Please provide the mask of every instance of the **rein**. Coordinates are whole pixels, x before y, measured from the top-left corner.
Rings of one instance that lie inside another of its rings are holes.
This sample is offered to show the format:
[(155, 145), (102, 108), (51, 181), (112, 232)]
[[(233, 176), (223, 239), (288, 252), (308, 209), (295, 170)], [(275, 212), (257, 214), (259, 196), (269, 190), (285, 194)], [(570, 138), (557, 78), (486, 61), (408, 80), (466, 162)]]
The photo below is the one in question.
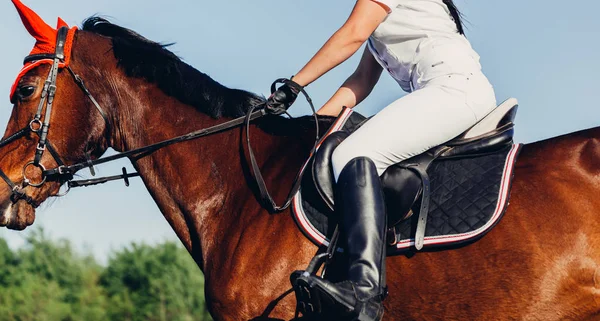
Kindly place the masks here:
[[(241, 126), (246, 126), (246, 141), (253, 174), (257, 184), (262, 201), (262, 205), (271, 212), (281, 212), (290, 206), (293, 197), (299, 189), (305, 166), (301, 168), (287, 197), (282, 206), (278, 206), (269, 193), (253, 152), (251, 145), (249, 128), (250, 122), (269, 114), (266, 103), (251, 106), (246, 115), (217, 125), (195, 131), (153, 144), (113, 155), (92, 160), (86, 154), (87, 161), (70, 165), (66, 165), (47, 138), (54, 98), (57, 88), (56, 82), (60, 62), (64, 61), (64, 47), (68, 30), (64, 27), (58, 30), (56, 50), (54, 55), (44, 54), (25, 57), (25, 63), (43, 59), (52, 59), (53, 63), (43, 89), (36, 114), (31, 122), (25, 127), (0, 142), (0, 148), (31, 133), (39, 135), (39, 140), (33, 161), (28, 162), (23, 168), (23, 182), (19, 184), (15, 183), (0, 169), (0, 176), (12, 190), (11, 200), (15, 202), (22, 199), (35, 208), (40, 205), (23, 191), (27, 186), (40, 187), (48, 180), (62, 182), (67, 184), (67, 190), (56, 197), (64, 196), (74, 187), (82, 187), (101, 184), (111, 181), (124, 179), (125, 186), (129, 186), (129, 177), (140, 177), (139, 173), (128, 173), (124, 167), (121, 175), (82, 180), (73, 180), (75, 173), (84, 168), (89, 168), (92, 176), (95, 176), (94, 166), (127, 157), (132, 157), (136, 160), (145, 157), (158, 150), (177, 143), (188, 141), (211, 135)], [(76, 83), (96, 108), (105, 121), (105, 132), (110, 133), (110, 124), (107, 114), (100, 106), (85, 85), (81, 77), (68, 66), (66, 67)], [(302, 91), (313, 112), (316, 126), (315, 142), (310, 153), (311, 157), (317, 148), (319, 137), (319, 126), (316, 112), (312, 101), (303, 88)], [(47, 170), (40, 162), (46, 148), (59, 166)], [(35, 167), (41, 171), (42, 179), (38, 182), (34, 182), (26, 177), (26, 172), (29, 167)], [(290, 80), (284, 79), (277, 79), (271, 87), (271, 91), (275, 91), (275, 85), (279, 83), (284, 84)], [(41, 119), (44, 103), (46, 110), (43, 123)], [(256, 111), (257, 107), (264, 107)]]

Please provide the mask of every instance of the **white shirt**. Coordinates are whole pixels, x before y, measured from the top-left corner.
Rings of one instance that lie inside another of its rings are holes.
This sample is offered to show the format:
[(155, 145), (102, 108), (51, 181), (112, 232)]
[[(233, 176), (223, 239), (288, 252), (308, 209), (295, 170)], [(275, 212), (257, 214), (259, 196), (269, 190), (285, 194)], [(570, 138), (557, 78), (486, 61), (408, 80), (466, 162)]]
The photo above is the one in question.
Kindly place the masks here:
[(447, 7), (442, 0), (372, 0), (385, 5), (390, 8), (389, 14), (369, 38), (368, 47), (370, 51), (376, 59), (391, 75), (399, 83), (403, 90), (410, 92), (429, 80), (444, 75), (455, 73), (464, 73), (482, 69), (479, 63), (479, 55), (474, 51), (466, 38), (458, 33), (456, 25)]

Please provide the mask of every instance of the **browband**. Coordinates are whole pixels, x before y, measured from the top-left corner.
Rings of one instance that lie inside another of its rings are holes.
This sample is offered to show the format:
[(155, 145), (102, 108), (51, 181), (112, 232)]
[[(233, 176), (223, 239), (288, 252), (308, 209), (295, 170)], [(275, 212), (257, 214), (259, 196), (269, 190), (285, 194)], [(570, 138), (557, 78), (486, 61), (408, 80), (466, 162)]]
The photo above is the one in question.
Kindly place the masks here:
[(43, 53), (37, 54), (33, 54), (26, 57), (25, 58), (23, 63), (25, 64), (45, 59), (49, 59), (54, 60), (52, 59), (58, 58), (62, 62), (64, 62), (65, 56), (65, 48), (66, 40), (68, 33), (69, 29), (66, 27), (61, 27), (57, 32), (57, 40), (55, 52), (54, 54)]
[(55, 58), (55, 54), (34, 54), (26, 57), (25, 58), (23, 64), (25, 64), (45, 59), (49, 59), (53, 60)]

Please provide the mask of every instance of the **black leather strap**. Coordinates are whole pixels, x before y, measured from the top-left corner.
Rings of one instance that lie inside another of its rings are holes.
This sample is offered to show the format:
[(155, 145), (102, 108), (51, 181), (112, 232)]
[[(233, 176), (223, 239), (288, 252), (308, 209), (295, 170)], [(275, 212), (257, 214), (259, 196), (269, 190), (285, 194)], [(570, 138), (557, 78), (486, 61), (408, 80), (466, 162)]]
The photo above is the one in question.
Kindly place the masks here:
[(251, 121), (266, 115), (266, 111), (262, 109), (258, 111), (249, 113), (247, 116), (240, 117), (232, 120), (209, 128), (203, 129), (167, 140), (158, 143), (106, 157), (94, 160), (89, 159), (85, 162), (75, 164), (68, 166), (60, 166), (56, 168), (44, 171), (44, 175), (55, 180), (65, 177), (69, 182), (69, 187), (81, 187), (102, 184), (110, 181), (122, 179), (126, 180), (126, 186), (128, 183), (128, 178), (141, 176), (137, 173), (128, 174), (124, 171), (122, 175), (118, 175), (86, 180), (72, 181), (70, 179), (76, 172), (86, 167), (93, 168), (93, 166), (105, 163), (130, 156), (136, 159), (144, 157), (159, 149), (176, 143), (195, 139), (224, 131), (239, 126), (244, 125), (249, 115)]
[[(304, 173), (305, 166), (299, 171), (289, 192), (282, 206), (278, 206), (270, 194), (267, 187), (258, 164), (250, 142), (250, 128), (249, 124), (250, 120), (248, 117), (246, 120), (246, 140), (252, 171), (259, 190), (260, 196), (263, 203), (262, 205), (268, 209), (272, 213), (281, 212), (290, 206), (293, 197), (299, 189), (301, 184), (301, 179)], [(316, 148), (316, 142), (310, 154), (313, 155)], [(252, 106), (251, 111), (255, 108)]]
[(69, 188), (78, 187), (83, 187), (96, 185), (103, 184), (110, 181), (124, 179), (126, 186), (129, 186), (129, 178), (135, 177), (139, 177), (141, 175), (137, 172), (133, 173), (127, 173), (123, 166), (123, 174), (92, 179), (87, 179), (75, 181), (69, 181)]
[[(47, 92), (46, 112), (44, 117), (44, 121), (42, 125), (41, 132), (38, 133), (40, 137), (34, 158), (33, 164), (37, 166), (40, 162), (44, 151), (45, 151), (50, 122), (56, 89), (57, 78), (59, 69), (59, 63), (64, 60), (64, 47), (66, 42), (66, 38), (69, 28), (63, 27), (58, 30), (54, 61), (45, 84), (44, 91)], [(46, 97), (43, 97), (38, 108), (35, 119), (39, 121), (39, 117), (42, 112), (42, 107)]]
[(31, 197), (27, 195), (22, 191), (21, 187), (15, 184), (0, 168), (0, 178), (2, 178), (7, 184), (10, 187), (12, 195), (11, 196), (11, 200), (14, 201), (21, 199), (25, 201), (29, 204), (35, 208), (36, 208), (40, 205), (34, 201)]
[(0, 147), (3, 147), (16, 140), (19, 139), (27, 134), (31, 132), (30, 127), (28, 126), (26, 126), (0, 142)]
[[(210, 135), (242, 125), (244, 123), (246, 116), (243, 116), (218, 125), (196, 131), (170, 139), (154, 144), (135, 149), (110, 156), (94, 160), (90, 162), (87, 161), (67, 166), (60, 166), (60, 167), (44, 171), (45, 176), (58, 176), (67, 174), (71, 175), (82, 169), (93, 165), (97, 165), (105, 163), (130, 156), (135, 157), (139, 155), (147, 155), (150, 153), (170, 145), (180, 142), (191, 140)], [(261, 117), (265, 115), (264, 109), (249, 114), (250, 120), (253, 120)]]
[(402, 166), (413, 171), (419, 175), (421, 179), (422, 185), (421, 205), (420, 207), (418, 221), (415, 236), (415, 248), (418, 250), (422, 250), (424, 243), (424, 238), (430, 202), (430, 196), (431, 192), (430, 185), (430, 181), (427, 170), (436, 157), (436, 154), (430, 151), (417, 156), (408, 164), (402, 164)]
[(17, 185), (13, 182), (10, 179), (0, 168), (0, 176), (9, 186), (12, 191), (14, 191), (17, 187)]
[(61, 27), (57, 32), (57, 40), (55, 52), (55, 57), (59, 59), (64, 61), (65, 57), (65, 49), (66, 39), (68, 34), (68, 30), (70, 30), (66, 27)]
[(63, 166), (64, 164), (64, 163), (60, 157), (60, 156), (54, 147), (50, 142), (51, 141), (47, 141), (46, 144), (46, 146), (48, 150), (56, 162), (57, 162), (58, 166)]
[(51, 60), (55, 58), (55, 55), (53, 54), (34, 54), (28, 56), (24, 59), (23, 64), (27, 64), (28, 63), (46, 59), (51, 59)]
[(83, 79), (79, 75), (74, 72), (70, 66), (67, 66), (67, 69), (74, 79), (75, 82), (80, 88), (92, 103), (98, 111), (104, 120), (105, 121), (106, 129), (105, 131), (108, 136), (111, 131), (111, 127), (109, 119), (107, 113), (101, 108), (99, 104), (91, 94), (87, 87), (85, 85)]
[[(291, 204), (294, 196), (300, 188), (302, 179), (306, 166), (303, 166), (297, 174), (293, 184), (282, 206), (278, 206), (268, 191), (267, 187), (256, 160), (250, 141), (249, 118), (247, 117), (245, 124), (246, 124), (246, 141), (253, 174), (256, 181), (263, 204), (271, 213), (275, 213), (280, 212), (288, 208)], [(304, 95), (312, 110), (316, 128), (315, 142), (310, 152), (309, 157), (312, 157), (315, 153), (319, 140), (319, 124), (317, 114), (311, 99), (302, 87), (301, 91)], [(273, 92), (276, 83), (284, 81), (286, 79), (278, 79), (273, 84), (271, 88)], [(248, 112), (249, 116), (256, 107), (256, 106), (252, 106)]]
[[(12, 195), (11, 196), (12, 200), (20, 199), (24, 200), (33, 206), (37, 208), (37, 205), (32, 198), (26, 195), (20, 188), (17, 184), (15, 184), (0, 168), (0, 177), (4, 180), (11, 190)], [(30, 128), (31, 127), (27, 126), (23, 128), (0, 142), (0, 147), (3, 147), (16, 140), (22, 137), (31, 132)]]
[(430, 189), (430, 180), (425, 168), (422, 166), (416, 166), (411, 168), (416, 171), (420, 175), (422, 183), (422, 194), (417, 227), (415, 235), (415, 248), (420, 251), (424, 245), (424, 237), (425, 233), (430, 201), (431, 190)]

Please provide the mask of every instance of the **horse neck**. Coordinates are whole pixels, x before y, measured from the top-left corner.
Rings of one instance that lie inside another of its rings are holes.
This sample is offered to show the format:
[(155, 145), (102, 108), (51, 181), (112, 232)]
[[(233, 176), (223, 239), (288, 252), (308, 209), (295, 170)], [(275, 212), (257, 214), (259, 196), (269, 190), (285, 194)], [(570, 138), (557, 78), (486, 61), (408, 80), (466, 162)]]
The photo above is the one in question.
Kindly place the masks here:
[[(225, 132), (170, 146), (138, 160), (132, 159), (132, 163), (140, 173), (143, 181), (165, 217), (202, 269), (207, 260), (216, 252), (211, 249), (228, 243), (226, 239), (233, 238), (242, 233), (246, 223), (268, 219), (269, 215), (261, 207), (249, 186), (253, 185), (243, 156), (244, 152), (241, 148), (242, 128), (235, 128)], [(113, 134), (112, 147), (119, 151), (130, 150), (222, 123), (230, 119), (214, 119), (166, 95), (152, 85), (130, 78), (127, 93), (120, 93), (120, 106), (128, 106), (118, 110), (113, 117), (117, 125)], [(251, 132), (255, 153), (261, 167), (270, 174), (264, 178), (269, 186), (275, 186), (273, 179), (287, 187), (279, 189), (275, 195), (279, 200), (283, 197), (282, 192), (290, 185), (296, 170), (300, 167), (301, 158), (297, 157), (297, 150), (306, 148), (293, 138), (270, 135), (253, 126)], [(279, 151), (276, 159), (270, 151)], [(270, 228), (277, 228), (275, 223)]]

